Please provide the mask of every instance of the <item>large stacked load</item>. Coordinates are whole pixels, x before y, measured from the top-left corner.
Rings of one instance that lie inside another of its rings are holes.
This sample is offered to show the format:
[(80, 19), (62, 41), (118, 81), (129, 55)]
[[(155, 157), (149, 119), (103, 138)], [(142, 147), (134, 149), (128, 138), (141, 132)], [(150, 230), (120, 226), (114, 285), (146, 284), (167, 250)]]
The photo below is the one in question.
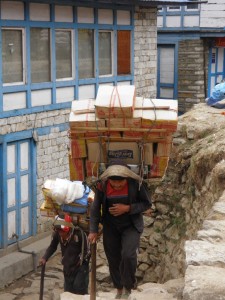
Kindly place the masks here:
[(172, 134), (176, 131), (177, 125), (177, 100), (148, 99), (136, 96), (134, 85), (114, 86), (103, 85), (99, 87), (96, 99), (76, 100), (72, 102), (72, 107), (69, 119), (71, 145), (70, 162), (71, 180), (84, 180), (89, 177), (93, 176), (98, 178), (101, 173), (109, 162), (116, 159), (122, 160), (129, 165), (131, 169), (145, 179), (160, 177), (164, 175), (167, 166), (172, 143)]

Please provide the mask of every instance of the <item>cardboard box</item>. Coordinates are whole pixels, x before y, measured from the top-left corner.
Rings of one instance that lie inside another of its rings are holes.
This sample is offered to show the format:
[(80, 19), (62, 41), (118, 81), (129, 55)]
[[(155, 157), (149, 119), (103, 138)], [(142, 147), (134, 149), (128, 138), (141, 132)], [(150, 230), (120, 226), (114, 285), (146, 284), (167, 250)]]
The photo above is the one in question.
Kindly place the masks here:
[(76, 129), (76, 127), (96, 127), (96, 129), (99, 127), (105, 127), (105, 120), (103, 119), (98, 119), (95, 115), (95, 113), (77, 114), (73, 114), (75, 113), (71, 112), (69, 118), (70, 128), (73, 129), (73, 128)]
[[(88, 143), (87, 147), (88, 149), (88, 160), (92, 162), (100, 162), (104, 163), (115, 160), (123, 160), (126, 164), (135, 165), (140, 165), (140, 151), (138, 143), (134, 142), (111, 142), (103, 144), (95, 143)], [(147, 143), (143, 145), (144, 157), (144, 163), (149, 165), (153, 164), (153, 143)]]
[(136, 97), (135, 102), (134, 108), (136, 109), (140, 109), (144, 110), (149, 109), (156, 109), (171, 110), (178, 111), (178, 102), (177, 100), (169, 99), (153, 99), (140, 97)]
[(148, 165), (152, 165), (153, 163), (153, 143), (148, 143), (144, 145), (144, 164)]
[(76, 100), (72, 101), (71, 110), (74, 114), (95, 113), (95, 100), (93, 99), (85, 99), (83, 100)]
[(177, 112), (172, 110), (143, 110), (142, 115), (142, 128), (151, 128), (151, 127), (155, 129), (163, 129), (170, 132), (175, 132), (177, 129), (177, 125), (178, 121), (177, 116)]
[(151, 168), (149, 176), (150, 178), (155, 177), (163, 177), (166, 171), (168, 165), (169, 157), (161, 157), (155, 156), (153, 160), (153, 164)]
[(157, 143), (156, 157), (157, 156), (169, 156), (171, 151), (172, 145), (172, 143)]
[(141, 126), (142, 110), (135, 110), (133, 113), (133, 118), (111, 118), (106, 120), (106, 126), (109, 128), (140, 128)]
[(102, 162), (100, 163), (105, 163), (107, 161), (106, 156), (106, 145), (103, 141), (102, 143), (96, 142), (88, 142), (87, 145), (88, 159), (90, 162), (97, 163)]
[(98, 118), (124, 118), (122, 117), (128, 118), (132, 118), (133, 116), (134, 105), (135, 95), (135, 85), (122, 85), (114, 86), (104, 85), (100, 85), (98, 89), (95, 105), (96, 110), (96, 114)]
[(84, 139), (72, 139), (71, 142), (71, 152), (72, 158), (85, 158), (87, 155), (86, 147), (86, 143)]
[(108, 144), (106, 148), (106, 152), (108, 160), (110, 161), (120, 159), (118, 160), (122, 160), (127, 164), (139, 164), (140, 160), (139, 159), (139, 151), (138, 144), (135, 142), (113, 142)]
[(85, 175), (84, 162), (82, 158), (72, 158), (71, 154), (70, 156), (69, 154), (69, 162), (70, 176), (70, 180), (73, 181), (77, 181), (75, 180), (82, 181), (85, 179)]
[(86, 169), (86, 173), (87, 177), (93, 177), (91, 176), (98, 177), (99, 173), (99, 163), (97, 162), (92, 162), (88, 160), (86, 160), (85, 163)]
[(45, 203), (44, 201), (40, 208), (40, 215), (44, 217), (48, 217), (53, 218), (57, 215), (57, 211), (53, 208), (49, 208), (45, 207)]

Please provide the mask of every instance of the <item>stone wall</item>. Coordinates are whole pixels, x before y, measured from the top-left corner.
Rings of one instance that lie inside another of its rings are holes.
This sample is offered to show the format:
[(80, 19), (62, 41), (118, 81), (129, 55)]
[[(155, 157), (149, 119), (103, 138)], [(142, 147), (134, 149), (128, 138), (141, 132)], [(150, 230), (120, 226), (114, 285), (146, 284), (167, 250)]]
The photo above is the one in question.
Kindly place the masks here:
[(204, 44), (203, 40), (198, 39), (194, 40), (187, 40), (179, 42), (178, 59), (178, 88), (179, 110), (182, 114), (187, 111), (195, 104), (200, 102), (204, 102), (206, 97), (205, 94), (205, 85), (207, 88), (207, 84), (204, 71), (205, 67), (205, 51)]
[(156, 98), (156, 85), (157, 63), (157, 9), (155, 8), (146, 9), (142, 8), (136, 8), (134, 19), (134, 78), (134, 84), (136, 88), (136, 92), (138, 96), (143, 96), (149, 98)]

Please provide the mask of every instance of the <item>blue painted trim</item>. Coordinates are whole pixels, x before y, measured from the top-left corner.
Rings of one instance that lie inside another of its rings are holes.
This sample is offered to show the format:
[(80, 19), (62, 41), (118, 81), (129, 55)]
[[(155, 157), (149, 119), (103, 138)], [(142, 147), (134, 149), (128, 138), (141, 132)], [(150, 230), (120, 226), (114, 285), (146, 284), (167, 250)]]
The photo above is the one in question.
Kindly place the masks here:
[[(2, 220), (4, 215), (3, 212), (3, 203), (4, 195), (3, 190), (4, 186), (3, 181), (3, 146), (0, 142), (0, 199), (3, 199), (0, 202), (0, 215)], [(4, 232), (3, 234), (3, 221), (4, 220), (0, 221), (0, 248), (2, 248)]]
[(7, 222), (7, 208), (5, 204), (6, 203), (7, 195), (7, 185), (6, 170), (6, 159), (4, 159), (4, 154), (5, 154), (7, 150), (6, 147), (6, 143), (3, 143), (2, 146), (2, 182), (1, 180), (2, 184), (3, 197), (1, 203), (2, 201), (2, 209), (1, 220), (0, 222), (2, 226), (2, 240), (1, 247), (5, 248), (7, 245), (8, 230), (4, 230), (8, 228)]

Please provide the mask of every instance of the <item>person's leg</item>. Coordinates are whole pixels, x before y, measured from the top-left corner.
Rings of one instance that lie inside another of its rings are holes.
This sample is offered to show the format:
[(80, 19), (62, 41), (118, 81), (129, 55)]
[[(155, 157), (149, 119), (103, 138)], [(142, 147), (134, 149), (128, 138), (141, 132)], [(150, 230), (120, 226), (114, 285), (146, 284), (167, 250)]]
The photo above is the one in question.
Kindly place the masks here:
[(74, 281), (72, 277), (70, 276), (66, 276), (64, 273), (64, 290), (65, 292), (69, 292), (72, 293), (73, 291), (73, 281)]
[(133, 227), (128, 227), (130, 228), (125, 229), (122, 234), (122, 246), (120, 270), (121, 280), (122, 285), (125, 287), (128, 293), (135, 287), (136, 281), (135, 275), (137, 266), (137, 252), (139, 247), (140, 237), (141, 234)]
[(119, 268), (121, 260), (121, 241), (120, 234), (113, 225), (109, 224), (104, 224), (103, 229), (103, 243), (106, 256), (108, 261), (110, 274), (112, 280), (114, 285), (117, 289), (118, 294), (122, 292), (123, 285), (121, 283), (120, 269)]

